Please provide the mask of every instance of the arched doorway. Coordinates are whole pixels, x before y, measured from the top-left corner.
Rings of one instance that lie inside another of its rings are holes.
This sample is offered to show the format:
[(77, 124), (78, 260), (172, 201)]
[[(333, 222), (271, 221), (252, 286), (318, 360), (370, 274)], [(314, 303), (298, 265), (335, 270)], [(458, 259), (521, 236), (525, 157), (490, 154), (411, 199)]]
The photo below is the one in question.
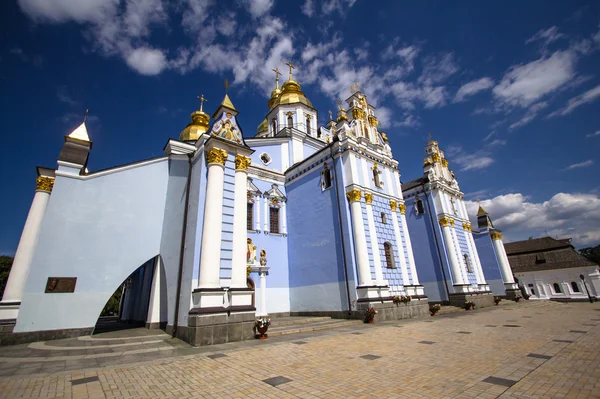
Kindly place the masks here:
[[(158, 309), (160, 320), (163, 313), (166, 317), (166, 299), (161, 291), (160, 287), (165, 285), (155, 281), (158, 277), (160, 281), (164, 275), (159, 257), (147, 261), (127, 277), (119, 286), (107, 302), (96, 323), (93, 334), (147, 326), (148, 316), (157, 303), (161, 308), (165, 307), (165, 313)], [(158, 291), (153, 294), (160, 296), (151, 303), (151, 296), (158, 285)]]

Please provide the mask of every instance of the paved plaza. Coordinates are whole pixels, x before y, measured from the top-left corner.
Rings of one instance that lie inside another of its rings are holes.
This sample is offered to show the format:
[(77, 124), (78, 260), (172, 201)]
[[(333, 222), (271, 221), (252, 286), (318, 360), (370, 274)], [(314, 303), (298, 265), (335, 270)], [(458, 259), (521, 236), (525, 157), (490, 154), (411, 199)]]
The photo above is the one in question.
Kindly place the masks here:
[(89, 337), (0, 348), (0, 398), (98, 398), (137, 397), (226, 398), (244, 397), (269, 398), (600, 398), (600, 303), (561, 303), (545, 301), (527, 301), (467, 312), (461, 311), (424, 319), (369, 324), (355, 324), (334, 329), (274, 337), (264, 341), (241, 342), (194, 349), (157, 331), (138, 329)]

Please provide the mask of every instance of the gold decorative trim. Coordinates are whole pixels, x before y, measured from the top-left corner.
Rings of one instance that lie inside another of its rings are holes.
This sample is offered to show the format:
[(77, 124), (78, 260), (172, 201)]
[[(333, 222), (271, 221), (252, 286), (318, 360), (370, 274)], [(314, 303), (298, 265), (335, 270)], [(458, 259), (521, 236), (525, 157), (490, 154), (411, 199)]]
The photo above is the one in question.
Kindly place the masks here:
[(397, 208), (397, 202), (392, 200), (389, 201), (390, 207), (392, 212), (395, 212)]
[(366, 203), (367, 204), (372, 204), (372, 201), (373, 197), (371, 193), (365, 193), (364, 196)]
[(439, 155), (440, 154), (435, 153), (433, 154), (432, 155), (432, 159), (434, 163), (439, 163), (441, 159)]
[(352, 111), (353, 120), (354, 119), (364, 119), (366, 116), (365, 112), (361, 109), (357, 108), (353, 108)]
[(352, 202), (360, 201), (361, 197), (362, 194), (360, 190), (351, 190), (346, 193), (346, 195), (349, 201)]
[(440, 226), (445, 227), (449, 226), (450, 222), (450, 219), (446, 217), (441, 217), (443, 218), (439, 218), (438, 221), (440, 225)]
[(498, 232), (492, 232), (490, 235), (492, 240), (501, 240), (502, 238), (502, 234)]
[(445, 158), (441, 160), (441, 162), (444, 167), (448, 167), (448, 162)]
[(224, 165), (226, 161), (228, 156), (228, 152), (225, 150), (216, 148), (212, 148), (212, 149), (208, 151), (206, 155), (207, 163), (210, 164), (214, 163)]
[(55, 179), (50, 177), (37, 176), (36, 181), (36, 190), (50, 192), (52, 191)]
[(449, 222), (452, 227), (456, 226), (455, 225), (455, 223), (454, 219), (449, 219)]
[(378, 121), (376, 117), (374, 116), (369, 116), (368, 118), (369, 124), (373, 127), (377, 127), (378, 123)]
[(236, 170), (240, 170), (247, 171), (249, 166), (251, 162), (250, 158), (242, 155), (236, 155), (235, 160), (235, 168)]
[(406, 205), (404, 204), (399, 204), (399, 209), (401, 214), (404, 215), (406, 211)]
[(430, 160), (426, 159), (424, 162), (424, 166), (428, 166), (433, 164)]
[(464, 230), (470, 232), (472, 232), (472, 227), (470, 223), (466, 222), (465, 221), (462, 225)]

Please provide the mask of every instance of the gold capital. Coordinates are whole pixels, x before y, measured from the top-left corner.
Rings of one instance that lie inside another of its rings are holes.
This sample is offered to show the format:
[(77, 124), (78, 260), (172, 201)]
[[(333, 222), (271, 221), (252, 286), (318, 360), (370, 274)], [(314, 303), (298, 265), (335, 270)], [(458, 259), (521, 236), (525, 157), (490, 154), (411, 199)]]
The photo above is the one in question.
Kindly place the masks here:
[(50, 177), (48, 177), (38, 176), (36, 180), (36, 190), (50, 192), (52, 191), (55, 179)]
[(361, 191), (359, 190), (351, 190), (346, 193), (346, 195), (349, 201), (352, 202), (360, 201), (361, 197)]
[(370, 193), (365, 193), (364, 195), (366, 203), (367, 204), (372, 204), (372, 194)]
[(462, 225), (464, 230), (470, 232), (472, 232), (472, 227), (470, 223), (466, 222), (465, 221)]
[(444, 158), (443, 160), (442, 158), (442, 162), (441, 160), (443, 166), (446, 167), (448, 167), (448, 161)]
[(492, 240), (501, 240), (502, 238), (502, 234), (498, 232), (492, 232), (490, 235)]
[(432, 155), (432, 159), (434, 163), (438, 163), (440, 162), (440, 158), (439, 154), (435, 153), (433, 154)]
[(206, 155), (207, 163), (209, 164), (214, 163), (224, 165), (227, 159), (228, 153), (226, 150), (215, 148), (211, 148)]
[(235, 166), (236, 170), (242, 170), (247, 171), (249, 166), (251, 162), (250, 158), (245, 156), (240, 155), (236, 155), (235, 160)]
[(440, 225), (440, 226), (445, 227), (449, 226), (450, 222), (450, 219), (446, 217), (441, 217), (443, 218), (439, 218), (438, 221)]
[(368, 119), (370, 125), (374, 127), (377, 127), (378, 123), (378, 121), (376, 117), (374, 116), (369, 116)]
[(449, 222), (452, 227), (454, 227), (455, 223), (454, 219), (449, 219)]
[(397, 202), (392, 200), (389, 201), (390, 207), (392, 212), (395, 212), (397, 208)]
[(404, 204), (399, 204), (399, 207), (400, 213), (404, 215), (406, 210), (406, 205)]

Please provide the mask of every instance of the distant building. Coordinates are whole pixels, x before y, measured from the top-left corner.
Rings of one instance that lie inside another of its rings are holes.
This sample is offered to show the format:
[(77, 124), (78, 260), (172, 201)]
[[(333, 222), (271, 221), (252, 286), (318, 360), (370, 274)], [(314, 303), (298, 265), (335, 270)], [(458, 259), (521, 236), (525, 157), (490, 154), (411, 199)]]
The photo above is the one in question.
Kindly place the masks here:
[(600, 273), (599, 266), (576, 252), (571, 244), (571, 239), (554, 239), (550, 237), (539, 238), (504, 244), (514, 276), (518, 279), (519, 283), (531, 297), (530, 299), (573, 300), (588, 300), (587, 286), (590, 296), (597, 298), (600, 294)]

